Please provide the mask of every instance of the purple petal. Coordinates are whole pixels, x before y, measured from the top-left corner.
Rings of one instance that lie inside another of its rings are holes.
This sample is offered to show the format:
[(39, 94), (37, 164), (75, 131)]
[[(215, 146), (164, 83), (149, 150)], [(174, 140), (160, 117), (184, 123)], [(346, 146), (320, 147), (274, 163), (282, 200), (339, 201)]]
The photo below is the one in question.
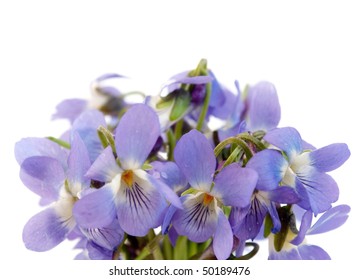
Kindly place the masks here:
[(331, 208), (331, 203), (337, 201), (339, 194), (339, 189), (336, 183), (332, 177), (324, 173), (320, 173), (311, 168), (310, 173), (304, 174), (300, 174), (299, 176), (300, 183), (296, 182), (296, 186), (297, 192), (302, 201), (297, 204), (307, 210), (312, 210), (315, 216), (319, 213), (321, 213)]
[(303, 150), (302, 145), (302, 140), (300, 135), (297, 130), (291, 127), (287, 127), (283, 128), (279, 128), (268, 131), (266, 135), (264, 136), (264, 140), (284, 151), (288, 157), (290, 163), (294, 157), (300, 154)]
[(83, 234), (90, 240), (103, 248), (113, 251), (122, 241), (124, 236), (124, 233), (119, 224), (117, 220), (118, 219), (114, 219), (112, 223), (109, 225), (105, 227), (99, 228), (87, 228), (82, 230)]
[(65, 170), (67, 167), (67, 152), (63, 149), (57, 144), (45, 138), (24, 138), (15, 144), (15, 155), (16, 159), (20, 165), (26, 159), (30, 157), (37, 156), (41, 156), (53, 158), (58, 160), (62, 165)]
[(56, 107), (56, 112), (57, 113), (53, 114), (52, 119), (68, 119), (72, 124), (76, 118), (83, 112), (87, 109), (88, 105), (88, 101), (83, 99), (67, 99), (59, 103)]
[(201, 76), (189, 77), (188, 75), (188, 71), (177, 74), (178, 75), (173, 76), (163, 87), (162, 86), (161, 93), (163, 89), (167, 87), (169, 91), (170, 92), (177, 88), (175, 87), (180, 84), (191, 84), (195, 85), (204, 84), (211, 82), (213, 78), (209, 76)]
[(101, 82), (108, 79), (115, 78), (125, 78), (127, 77), (116, 73), (107, 73), (105, 74), (104, 74), (98, 77), (95, 81), (100, 82)]
[(192, 187), (197, 189), (201, 189), (208, 192), (212, 183), (212, 178), (216, 165), (216, 160), (211, 146), (209, 142), (203, 134), (196, 130), (191, 130), (190, 132), (182, 136), (176, 146), (174, 153), (174, 157), (177, 164), (186, 177)]
[(178, 237), (179, 236), (177, 232), (174, 228), (175, 227), (171, 227), (169, 230), (168, 235), (172, 246), (175, 247)]
[(121, 163), (121, 166), (125, 169), (136, 169), (140, 168), (148, 156), (160, 135), (160, 126), (158, 117), (152, 109), (146, 105), (142, 104), (138, 104), (130, 108), (121, 119), (117, 127), (115, 139), (117, 153)]
[(84, 250), (83, 251), (77, 254), (74, 258), (74, 260), (90, 260), (89, 255), (88, 257), (88, 252)]
[(222, 211), (223, 210), (219, 210), (218, 217), (218, 223), (213, 239), (213, 247), (216, 258), (220, 260), (224, 260), (228, 258), (232, 251), (233, 245), (233, 235), (232, 230), (227, 218)]
[(333, 230), (339, 227), (345, 223), (348, 218), (348, 214), (350, 211), (350, 207), (347, 205), (340, 205), (330, 209), (321, 216), (313, 226), (309, 230), (307, 234), (312, 234), (310, 235), (322, 233)]
[(63, 241), (70, 229), (66, 227), (66, 223), (58, 215), (53, 207), (46, 209), (32, 217), (26, 224), (23, 231), (22, 237), (26, 247), (31, 250), (41, 252), (47, 251), (53, 248)]
[(150, 175), (148, 173), (147, 178), (151, 183), (153, 185), (159, 190), (169, 203), (170, 203), (178, 208), (183, 208), (180, 200), (176, 193), (169, 187), (164, 183), (161, 181), (156, 179)]
[(208, 76), (197, 76), (193, 77), (184, 77), (176, 81), (177, 83), (188, 84), (198, 85), (201, 84), (206, 84), (212, 81), (213, 79), (212, 77)]
[(313, 213), (310, 211), (306, 211), (303, 216), (302, 219), (299, 231), (297, 235), (290, 243), (291, 243), (294, 245), (300, 245), (303, 241), (309, 228), (310, 228), (312, 221)]
[(317, 149), (313, 146), (313, 145), (309, 143), (304, 140), (302, 140), (302, 146), (303, 150), (308, 150), (313, 151)]
[(294, 204), (299, 202), (300, 201), (300, 197), (299, 199), (298, 195), (292, 187), (282, 186), (270, 191), (268, 191), (268, 197), (271, 201), (279, 203), (288, 204)]
[(302, 259), (297, 249), (296, 248), (292, 248), (289, 250), (283, 250), (279, 252), (275, 251), (275, 249), (271, 250), (269, 256), (268, 260), (300, 260)]
[(233, 229), (237, 227), (242, 223), (246, 216), (249, 212), (251, 205), (251, 204), (246, 207), (242, 208), (234, 207), (232, 207), (229, 217), (229, 221)]
[(220, 199), (224, 204), (229, 206), (244, 207), (249, 205), (252, 195), (258, 179), (258, 175), (254, 170), (247, 168), (242, 168), (237, 164), (231, 164), (223, 169), (216, 177), (214, 181), (215, 184), (211, 193)]
[[(223, 97), (224, 101), (222, 105), (219, 104), (221, 103), (215, 103), (214, 105), (210, 105), (209, 109), (211, 114), (212, 115), (220, 119), (225, 120), (229, 118), (231, 114), (235, 109), (236, 101), (236, 97), (232, 92), (225, 88), (223, 88), (221, 93)], [(213, 94), (211, 95), (211, 101), (212, 99)]]
[(25, 186), (26, 186), (32, 191), (40, 196), (45, 199), (47, 203), (58, 200), (59, 195), (59, 191), (65, 180), (65, 176), (64, 171), (59, 161), (53, 158), (42, 156), (33, 156), (23, 161), (20, 172), (20, 177)]
[(137, 171), (134, 177), (134, 184), (130, 187), (125, 186), (119, 189), (119, 195), (118, 208), (117, 212), (121, 228), (127, 233), (134, 236), (145, 236), (149, 229), (157, 227), (162, 224), (167, 204), (165, 199), (159, 190), (148, 181), (136, 175), (139, 173)]
[(67, 178), (71, 186), (76, 186), (74, 185), (79, 184), (85, 187), (89, 187), (90, 181), (84, 177), (91, 164), (88, 152), (86, 147), (79, 135), (75, 132), (73, 136), (73, 140), (71, 144), (71, 148), (68, 160), (68, 167)]
[(59, 138), (60, 139), (68, 143), (72, 142), (71, 141), (71, 129), (66, 130), (65, 132), (63, 132)]
[[(277, 233), (280, 231), (281, 227), (281, 222), (277, 211), (276, 204), (272, 202), (267, 202), (266, 206), (267, 206), (269, 216), (270, 215), (272, 222), (273, 225), (271, 231), (273, 233)], [(259, 233), (262, 224), (261, 223), (257, 234)]]
[(162, 233), (163, 235), (168, 233), (169, 229), (169, 227), (171, 223), (173, 216), (177, 210), (177, 208), (171, 205), (170, 205), (167, 210), (162, 224)]
[(329, 260), (331, 259), (327, 252), (318, 246), (312, 245), (302, 245), (298, 247), (298, 251), (300, 255), (302, 260)]
[(73, 215), (80, 226), (87, 228), (98, 228), (105, 227), (112, 223), (116, 216), (115, 195), (113, 188), (109, 183), (101, 188), (86, 195), (76, 202), (73, 209)]
[(234, 107), (231, 114), (230, 118), (230, 122), (231, 122), (234, 124), (239, 124), (241, 121), (241, 116), (243, 112), (244, 108), (244, 103), (242, 99), (242, 96), (239, 84), (237, 80), (235, 82), (235, 86), (237, 90), (237, 94), (236, 98), (234, 102)]
[(86, 248), (88, 253), (88, 257), (92, 260), (112, 260), (113, 251), (102, 247), (93, 242), (88, 242)]
[(248, 108), (248, 126), (251, 131), (262, 130), (266, 131), (277, 127), (281, 117), (281, 111), (279, 101), (276, 90), (273, 84), (266, 82), (261, 82), (250, 88), (248, 95), (248, 99), (249, 103)]
[(98, 157), (88, 170), (86, 174), (86, 177), (102, 182), (110, 182), (115, 176), (121, 172), (121, 170), (116, 161), (113, 154), (112, 148), (109, 145)]
[[(98, 87), (94, 89), (96, 90), (98, 94), (107, 96), (108, 97), (112, 97), (117, 98), (121, 96), (121, 92), (116, 88), (111, 86), (98, 86)], [(110, 98), (108, 99), (109, 101), (107, 102), (110, 102)], [(122, 102), (119, 100), (118, 100), (118, 101)], [(101, 107), (101, 106), (102, 105), (98, 106)], [(113, 99), (112, 101), (114, 101)]]
[(212, 71), (209, 71), (209, 75), (212, 79), (211, 88), (211, 95), (209, 107), (215, 107), (224, 105), (226, 96), (226, 94), (230, 92), (228, 90), (224, 90), (223, 86), (219, 83)]
[(183, 202), (184, 210), (177, 210), (172, 219), (172, 223), (179, 235), (183, 235), (187, 236), (189, 240), (196, 242), (203, 242), (207, 240), (212, 237), (216, 230), (218, 223), (218, 215), (216, 211), (213, 206), (213, 203), (208, 205), (203, 205), (203, 198), (204, 194), (200, 194), (194, 195), (190, 194), (185, 196), (185, 201)]
[(329, 145), (328, 146), (318, 149), (314, 151), (309, 154), (311, 165), (315, 167), (319, 172), (328, 172), (338, 168), (350, 157), (350, 152), (347, 145), (340, 143)]
[(106, 127), (106, 123), (103, 114), (96, 110), (88, 110), (83, 113), (74, 121), (72, 129), (72, 137), (76, 130), (84, 142), (86, 146), (90, 156), (91, 162), (94, 162), (95, 160), (102, 151), (103, 147), (99, 138), (97, 130), (100, 126)]
[(222, 141), (229, 137), (234, 136), (240, 133), (241, 133), (242, 128), (246, 126), (245, 122), (237, 122), (239, 123), (235, 123), (232, 127), (230, 124), (219, 130), (218, 131), (219, 140)]
[(260, 190), (271, 190), (276, 189), (283, 177), (288, 163), (281, 153), (275, 150), (266, 149), (254, 155), (248, 162), (247, 167), (255, 170), (258, 174), (258, 180), (256, 188)]
[(172, 162), (164, 162), (154, 161), (156, 162), (151, 162), (153, 169), (149, 171), (152, 176), (162, 181), (168, 186), (175, 192), (180, 193), (186, 189), (188, 183), (186, 178), (179, 168), (176, 163)]
[(272, 231), (274, 232), (278, 231), (278, 227), (280, 230), (280, 223), (278, 215), (276, 211), (275, 205), (267, 199), (267, 193), (262, 191), (258, 191), (253, 197), (251, 201), (250, 207), (246, 208), (233, 208), (230, 216), (233, 227), (233, 231), (236, 236), (241, 240), (254, 239), (258, 234), (260, 230), (264, 220), (265, 216), (269, 213), (273, 221), (273, 227)]

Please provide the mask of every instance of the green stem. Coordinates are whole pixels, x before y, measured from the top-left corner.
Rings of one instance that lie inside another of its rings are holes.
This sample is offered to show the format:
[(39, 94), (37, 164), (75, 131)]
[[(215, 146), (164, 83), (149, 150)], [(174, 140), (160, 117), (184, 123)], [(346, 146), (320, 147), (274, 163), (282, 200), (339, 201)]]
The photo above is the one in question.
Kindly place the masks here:
[(266, 132), (262, 130), (257, 130), (259, 131), (256, 131), (252, 133), (253, 137), (255, 137), (257, 139), (262, 140), (266, 133)]
[(190, 258), (195, 255), (197, 254), (198, 250), (198, 244), (194, 242), (190, 241), (188, 241), (188, 257)]
[(181, 120), (180, 120), (176, 123), (175, 130), (175, 140), (177, 141), (181, 138), (183, 129), (183, 126), (184, 122), (182, 118)]
[(245, 246), (247, 247), (250, 246), (254, 248), (247, 254), (240, 257), (234, 257), (232, 254), (229, 259), (232, 260), (248, 260), (252, 258), (256, 255), (259, 250), (259, 245), (257, 243), (251, 242), (246, 242)]
[[(200, 75), (203, 73), (205, 74), (203, 75), (207, 75), (206, 71), (207, 67), (207, 60), (205, 59), (201, 59), (196, 68), (191, 71), (188, 73), (188, 77), (195, 77)], [(193, 88), (193, 85), (189, 84), (182, 84), (182, 88), (186, 91), (190, 91), (191, 88)]]
[(251, 135), (246, 133), (245, 135), (244, 133), (237, 136), (243, 140), (253, 143), (257, 148), (260, 151), (266, 149), (266, 146), (259, 140), (255, 137)]
[(221, 169), (222, 169), (232, 163), (236, 161), (238, 155), (240, 154), (241, 150), (239, 147), (236, 147), (232, 153), (230, 155), (222, 166)]
[(241, 148), (244, 152), (248, 160), (252, 157), (252, 153), (251, 151), (245, 142), (237, 137), (229, 137), (217, 145), (214, 150), (215, 156), (218, 157), (221, 152), (226, 146), (231, 144), (235, 144)]
[(200, 115), (198, 120), (196, 129), (200, 131), (201, 131), (205, 118), (206, 117), (209, 105), (211, 96), (211, 83), (207, 83), (206, 86), (206, 94), (202, 108)]
[(54, 137), (48, 136), (50, 137), (45, 137), (48, 139), (67, 149), (70, 149), (71, 147), (69, 143), (60, 139)]
[(163, 250), (164, 258), (167, 260), (172, 260), (173, 258), (173, 249), (169, 239), (168, 235), (166, 235), (163, 240), (162, 247), (163, 245)]
[(126, 234), (125, 235), (122, 241), (116, 248), (113, 253), (112, 258), (112, 260), (118, 260), (120, 256), (122, 249), (122, 247), (127, 237)]
[(148, 234), (149, 243), (149, 247), (151, 252), (156, 260), (163, 260), (164, 258), (162, 253), (161, 248), (159, 244), (160, 240), (163, 239), (163, 236), (157, 236), (154, 231), (155, 230), (151, 229)]
[(186, 236), (179, 236), (177, 240), (176, 245), (174, 249), (174, 257), (173, 255), (174, 260), (187, 260), (188, 258), (187, 242), (188, 240)]
[(168, 148), (168, 159), (169, 161), (173, 161), (174, 159), (174, 149), (176, 145), (176, 139), (174, 134), (172, 130), (170, 128), (167, 132)]
[(140, 253), (135, 259), (136, 260), (143, 260), (147, 258), (150, 254), (150, 252), (148, 248), (147, 247), (143, 249)]

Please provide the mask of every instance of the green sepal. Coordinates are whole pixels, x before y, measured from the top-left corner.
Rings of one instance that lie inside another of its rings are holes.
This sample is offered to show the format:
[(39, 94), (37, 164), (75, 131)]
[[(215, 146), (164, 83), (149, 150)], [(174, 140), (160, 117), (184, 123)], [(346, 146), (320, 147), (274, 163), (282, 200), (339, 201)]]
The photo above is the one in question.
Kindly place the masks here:
[(145, 170), (152, 170), (153, 168), (154, 167), (150, 164), (145, 162), (142, 166), (142, 169)]
[[(161, 109), (167, 108), (171, 106), (173, 105), (171, 104), (173, 104), (175, 100), (175, 96), (174, 96), (170, 94), (170, 95), (167, 96), (162, 98), (161, 99), (156, 105), (156, 108), (160, 110)], [(171, 96), (170, 97), (170, 98), (167, 97)]]
[(223, 206), (222, 208), (224, 213), (226, 216), (227, 217), (229, 217), (232, 207), (228, 206)]
[(179, 90), (175, 90), (176, 94), (174, 104), (169, 117), (170, 121), (174, 121), (180, 119), (185, 113), (190, 105), (191, 97), (189, 92), (183, 89), (177, 89)]
[(189, 194), (195, 194), (199, 191), (193, 188), (190, 188), (188, 189), (181, 194), (181, 196), (183, 196)]
[(283, 247), (287, 237), (290, 227), (290, 222), (292, 218), (292, 214), (291, 207), (289, 206), (285, 206), (278, 209), (278, 213), (281, 223), (281, 229), (278, 233), (274, 235), (274, 247), (277, 252), (281, 251)]
[(102, 126), (100, 126), (97, 130), (98, 135), (101, 142), (104, 148), (106, 148), (109, 146), (111, 146), (113, 153), (116, 153), (115, 141), (113, 136), (111, 132), (109, 130)]
[(267, 238), (271, 232), (271, 230), (273, 227), (272, 219), (271, 219), (270, 215), (267, 214), (264, 221), (264, 234), (263, 234), (265, 238)]

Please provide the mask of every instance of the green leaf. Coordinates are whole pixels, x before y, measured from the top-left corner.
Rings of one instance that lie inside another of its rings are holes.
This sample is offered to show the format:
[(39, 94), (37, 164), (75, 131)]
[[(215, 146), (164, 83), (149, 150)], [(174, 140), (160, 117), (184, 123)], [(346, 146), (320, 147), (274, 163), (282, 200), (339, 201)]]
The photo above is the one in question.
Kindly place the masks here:
[(180, 119), (185, 113), (190, 105), (191, 97), (189, 92), (182, 89), (176, 90), (177, 93), (176, 96), (172, 110), (170, 116), (170, 121), (174, 121)]

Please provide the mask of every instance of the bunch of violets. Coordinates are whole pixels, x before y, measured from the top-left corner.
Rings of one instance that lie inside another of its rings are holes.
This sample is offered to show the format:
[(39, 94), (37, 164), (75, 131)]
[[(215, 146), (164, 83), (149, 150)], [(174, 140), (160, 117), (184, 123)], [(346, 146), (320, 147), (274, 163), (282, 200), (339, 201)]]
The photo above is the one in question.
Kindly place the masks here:
[[(275, 87), (270, 82), (261, 82), (241, 89), (236, 80), (235, 84), (236, 92), (232, 92), (217, 80), (205, 60), (201, 60), (196, 69), (175, 75), (161, 88), (159, 95), (144, 96), (138, 92), (123, 92), (108, 83), (116, 79), (126, 79), (119, 74), (106, 74), (96, 79), (91, 86), (92, 100), (73, 99), (65, 100), (57, 106), (54, 118), (68, 119), (72, 125), (60, 138), (24, 138), (15, 144), (15, 155), (20, 167), (20, 177), (24, 185), (41, 197), (40, 204), (46, 208), (31, 218), (23, 229), (23, 241), (28, 249), (39, 252), (50, 250), (67, 239), (78, 240), (76, 248), (81, 250), (76, 259), (248, 259), (253, 257), (259, 249), (257, 240), (267, 239), (269, 246), (269, 259), (330, 259), (328, 253), (318, 246), (307, 244), (306, 235), (325, 233), (340, 226), (347, 220), (350, 207), (346, 205), (332, 206), (339, 199), (339, 189), (333, 178), (326, 173), (341, 166), (351, 156), (347, 144), (337, 143), (317, 149), (302, 139), (298, 131), (292, 127), (278, 127), (281, 111)], [(134, 95), (138, 97), (135, 102), (127, 97)], [(218, 126), (213, 129), (213, 119)]]

